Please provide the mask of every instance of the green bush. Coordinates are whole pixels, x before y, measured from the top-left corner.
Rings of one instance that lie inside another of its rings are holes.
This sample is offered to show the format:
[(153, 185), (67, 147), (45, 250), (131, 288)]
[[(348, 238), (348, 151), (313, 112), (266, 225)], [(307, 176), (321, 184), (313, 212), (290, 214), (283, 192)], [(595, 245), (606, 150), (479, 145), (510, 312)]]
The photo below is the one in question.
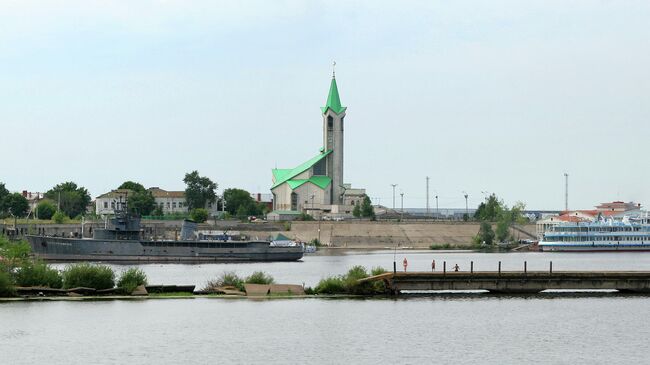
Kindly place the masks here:
[(147, 277), (143, 270), (136, 268), (130, 268), (122, 273), (117, 283), (117, 287), (122, 288), (123, 291), (128, 294), (132, 293), (138, 286), (143, 285), (147, 285)]
[(375, 276), (383, 274), (387, 272), (383, 267), (373, 267), (371, 270), (371, 276)]
[(110, 267), (103, 265), (92, 265), (88, 263), (83, 263), (67, 266), (63, 271), (63, 278), (64, 288), (87, 287), (99, 290), (104, 289), (109, 289), (115, 287), (115, 274)]
[(40, 202), (37, 206), (37, 211), (38, 219), (48, 220), (52, 218), (56, 211), (56, 207), (52, 202), (48, 200), (45, 200)]
[(61, 211), (57, 211), (57, 212), (53, 214), (51, 219), (57, 224), (61, 224), (65, 223), (68, 219), (67, 215)]
[(246, 278), (245, 283), (250, 284), (273, 284), (274, 280), (272, 276), (261, 271), (256, 271)]
[(345, 294), (346, 290), (344, 282), (342, 276), (336, 276), (332, 277), (321, 279), (314, 289), (314, 292), (318, 294)]
[(207, 221), (209, 215), (207, 210), (202, 208), (194, 208), (190, 213), (190, 218), (194, 221), (198, 223), (203, 223)]
[(5, 236), (0, 236), (0, 257), (3, 257), (9, 270), (17, 267), (28, 261), (31, 251), (31, 247), (29, 243), (23, 240), (17, 241), (11, 241)]
[(314, 246), (317, 247), (322, 247), (322, 243), (317, 239), (319, 238), (315, 238), (313, 239), (309, 242), (309, 243)]
[(16, 295), (15, 287), (10, 274), (5, 270), (7, 269), (0, 266), (0, 297), (12, 297)]
[(36, 261), (32, 262), (27, 262), (20, 266), (15, 276), (17, 286), (35, 286), (40, 287), (61, 288), (63, 283), (62, 275), (59, 271), (40, 261)]
[(205, 290), (209, 291), (219, 287), (225, 287), (227, 286), (234, 287), (241, 291), (244, 291), (244, 280), (237, 275), (234, 271), (228, 271), (222, 273), (218, 278), (208, 281), (204, 289)]

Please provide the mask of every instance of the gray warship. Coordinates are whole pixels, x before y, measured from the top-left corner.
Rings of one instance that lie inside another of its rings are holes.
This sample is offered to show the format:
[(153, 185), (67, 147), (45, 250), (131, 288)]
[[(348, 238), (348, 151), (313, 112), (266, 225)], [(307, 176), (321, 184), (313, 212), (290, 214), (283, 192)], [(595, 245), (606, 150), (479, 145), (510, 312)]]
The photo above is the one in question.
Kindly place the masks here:
[(208, 262), (229, 262), (294, 261), (300, 260), (303, 256), (303, 249), (302, 245), (288, 246), (276, 246), (265, 240), (232, 240), (225, 234), (222, 239), (199, 239), (195, 233), (196, 223), (184, 220), (180, 240), (143, 240), (140, 226), (140, 218), (125, 211), (116, 211), (115, 216), (109, 219), (105, 228), (93, 230), (93, 238), (72, 238), (35, 235), (27, 235), (26, 238), (30, 244), (34, 255), (39, 258), (49, 261), (94, 261), (117, 262), (185, 262), (191, 263)]

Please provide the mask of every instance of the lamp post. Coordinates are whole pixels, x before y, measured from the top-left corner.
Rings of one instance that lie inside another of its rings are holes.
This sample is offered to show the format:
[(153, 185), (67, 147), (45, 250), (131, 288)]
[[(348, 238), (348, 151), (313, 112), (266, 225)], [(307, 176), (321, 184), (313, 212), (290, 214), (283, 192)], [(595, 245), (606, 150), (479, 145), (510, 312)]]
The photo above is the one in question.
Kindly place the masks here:
[(436, 218), (439, 218), (439, 212), (438, 199), (439, 197), (437, 193), (436, 193), (435, 197), (436, 201)]
[(404, 208), (403, 202), (404, 194), (403, 192), (400, 193), (401, 199), (401, 216), (400, 220), (403, 220)]

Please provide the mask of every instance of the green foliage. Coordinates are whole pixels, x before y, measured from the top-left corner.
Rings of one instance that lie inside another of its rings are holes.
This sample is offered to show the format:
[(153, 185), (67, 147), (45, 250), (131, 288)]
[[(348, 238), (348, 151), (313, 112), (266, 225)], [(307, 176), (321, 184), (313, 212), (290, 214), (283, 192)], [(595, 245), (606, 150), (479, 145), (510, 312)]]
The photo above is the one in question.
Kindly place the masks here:
[(130, 190), (134, 192), (141, 192), (146, 190), (144, 186), (141, 184), (136, 182), (130, 181), (126, 181), (119, 186), (118, 189), (126, 189)]
[(254, 272), (249, 276), (245, 279), (245, 283), (250, 284), (266, 284), (266, 285), (275, 283), (274, 282), (274, 278), (272, 276), (261, 271), (258, 271)]
[(509, 230), (510, 224), (511, 223), (506, 220), (502, 219), (497, 223), (495, 231), (495, 235), (498, 242), (505, 242), (508, 240), (509, 236)]
[(128, 196), (127, 202), (129, 211), (136, 214), (141, 215), (150, 215), (157, 207), (155, 199), (150, 191), (139, 191), (135, 192)]
[(103, 265), (92, 265), (88, 263), (81, 263), (67, 266), (63, 271), (63, 278), (64, 288), (85, 287), (94, 288), (98, 290), (113, 288), (115, 285), (115, 274), (110, 267)]
[(354, 205), (353, 212), (352, 212), (354, 217), (359, 218), (361, 217), (361, 208), (358, 202)]
[(29, 204), (26, 198), (19, 193), (13, 193), (4, 197), (3, 201), (3, 205), (8, 213), (16, 217), (21, 218), (25, 217), (27, 215), (29, 208)]
[[(346, 274), (322, 279), (313, 290), (316, 294), (344, 294), (367, 295), (382, 293), (386, 290), (383, 282), (369, 282), (359, 283), (358, 280), (365, 278), (369, 276), (366, 270), (363, 266), (353, 266)], [(378, 268), (374, 268), (373, 271), (378, 273), (384, 269)]]
[(286, 231), (290, 231), (291, 229), (291, 222), (284, 222), (283, 227), (284, 225), (284, 230)]
[(40, 287), (61, 288), (63, 284), (62, 274), (59, 271), (40, 261), (28, 261), (21, 265), (16, 273), (16, 284), (20, 286), (35, 286)]
[(247, 190), (233, 188), (224, 190), (224, 196), (226, 203), (226, 211), (235, 216), (242, 218), (250, 216), (259, 216), (264, 214), (266, 210), (266, 205), (256, 202)]
[(502, 200), (498, 199), (495, 194), (491, 194), (486, 200), (486, 201), (481, 203), (475, 213), (473, 217), (479, 220), (491, 221), (495, 221), (500, 218), (506, 208), (506, 207)]
[(317, 238), (313, 238), (315, 239), (312, 239), (309, 243), (314, 246), (317, 247), (322, 247), (322, 242)]
[(37, 205), (36, 210), (37, 218), (39, 219), (48, 220), (52, 218), (56, 211), (56, 206), (49, 200), (43, 200)]
[(52, 216), (52, 220), (57, 224), (61, 224), (65, 223), (68, 219), (68, 216), (64, 213), (62, 211), (58, 211)]
[(481, 223), (478, 235), (475, 238), (475, 243), (481, 244), (484, 243), (487, 245), (492, 245), (494, 241), (495, 235), (490, 223), (484, 221), (484, 222)]
[(203, 223), (207, 221), (209, 215), (207, 210), (203, 208), (194, 208), (190, 213), (190, 218), (194, 221), (198, 223)]
[(462, 218), (465, 222), (469, 221), (469, 215), (466, 213), (464, 213)]
[(186, 174), (183, 180), (186, 185), (185, 193), (186, 195), (186, 201), (189, 209), (200, 208), (206, 207), (207, 203), (214, 203), (216, 200), (216, 195), (215, 191), (218, 185), (207, 177), (201, 177), (196, 170)]
[(221, 274), (218, 278), (208, 281), (203, 290), (210, 291), (220, 287), (234, 287), (241, 291), (245, 291), (244, 284), (244, 280), (240, 277), (233, 271), (226, 271)]
[(23, 240), (19, 241), (10, 241), (6, 236), (0, 236), (0, 256), (4, 261), (4, 265), (7, 269), (11, 270), (21, 265), (29, 260), (29, 256), (31, 252), (31, 247), (29, 243)]
[[(451, 247), (453, 246), (449, 243), (444, 243), (442, 244), (432, 244), (428, 247), (432, 250), (445, 250), (453, 248)], [(476, 237), (475, 238), (476, 240)]]
[(45, 197), (55, 202), (59, 202), (60, 197), (60, 210), (64, 212), (70, 218), (85, 214), (88, 205), (91, 201), (91, 198), (87, 190), (83, 187), (79, 187), (73, 182), (66, 182), (57, 185), (45, 193)]
[(314, 221), (314, 218), (310, 215), (306, 213), (302, 212), (296, 217), (296, 220), (301, 221)]
[(131, 268), (121, 273), (119, 278), (117, 282), (117, 287), (122, 288), (124, 292), (129, 294), (133, 292), (138, 286), (143, 285), (147, 285), (147, 277), (143, 270), (136, 268)]
[(0, 183), (0, 216), (4, 215), (6, 211), (5, 203), (4, 199), (10, 194), (4, 183)]
[(361, 207), (361, 215), (366, 218), (375, 218), (375, 215), (374, 208), (371, 203), (371, 199), (366, 195), (363, 200)]
[(383, 274), (387, 272), (383, 267), (379, 267), (379, 266), (377, 267), (373, 267), (371, 270), (371, 276), (375, 276)]
[(9, 272), (0, 264), (0, 297), (12, 297), (16, 295), (14, 284), (11, 276)]

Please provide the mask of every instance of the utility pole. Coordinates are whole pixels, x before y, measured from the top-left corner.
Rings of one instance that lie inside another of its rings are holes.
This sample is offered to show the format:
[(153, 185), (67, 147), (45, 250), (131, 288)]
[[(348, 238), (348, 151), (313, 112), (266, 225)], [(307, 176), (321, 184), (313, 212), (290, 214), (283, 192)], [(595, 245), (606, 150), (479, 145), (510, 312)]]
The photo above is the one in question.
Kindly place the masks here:
[(469, 218), (468, 209), (468, 194), (464, 191), (463, 190), (464, 197), (466, 201), (466, 209), (465, 213), (468, 218)]
[(401, 216), (400, 220), (403, 220), (404, 208), (403, 201), (404, 193), (402, 193), (404, 192), (400, 193), (401, 197)]
[(393, 190), (393, 210), (395, 210), (395, 189), (398, 184), (389, 184), (392, 186)]
[(426, 177), (426, 216), (428, 217), (430, 213), (429, 204), (429, 181), (430, 179), (427, 175)]
[(436, 218), (439, 218), (439, 212), (438, 199), (439, 197), (437, 193), (436, 194), (435, 198), (436, 200)]
[(565, 172), (564, 174), (565, 180), (565, 211), (568, 211), (568, 177), (569, 177), (568, 173)]

